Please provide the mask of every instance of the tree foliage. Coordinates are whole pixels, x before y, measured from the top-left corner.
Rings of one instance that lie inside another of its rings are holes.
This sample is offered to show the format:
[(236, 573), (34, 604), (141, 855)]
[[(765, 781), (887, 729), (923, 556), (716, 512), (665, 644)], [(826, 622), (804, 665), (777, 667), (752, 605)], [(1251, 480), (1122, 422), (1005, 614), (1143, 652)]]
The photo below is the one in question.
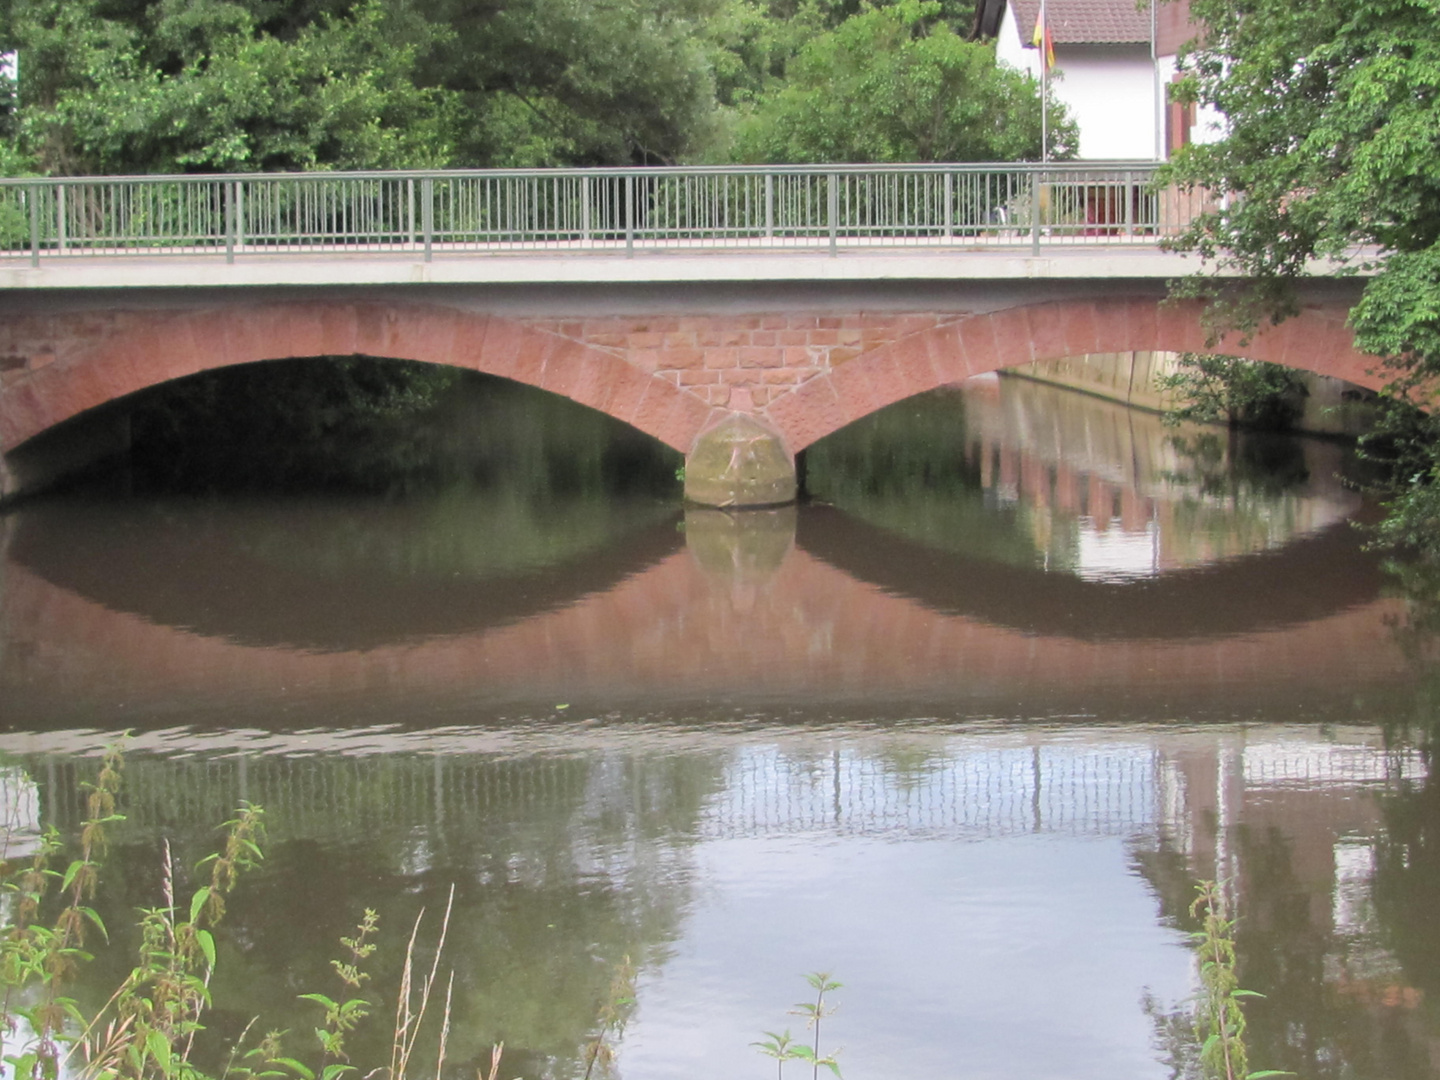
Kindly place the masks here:
[(1242, 308), (1226, 312), (1241, 319), (1281, 317), (1293, 311), (1292, 283), (1322, 257), (1357, 266), (1369, 259), (1377, 270), (1353, 316), (1360, 347), (1391, 360), (1401, 380), (1432, 374), (1440, 355), (1440, 15), (1434, 0), (1320, 0), (1302, 5), (1285, 0), (1192, 0), (1191, 13), (1207, 27), (1204, 41), (1182, 56), (1181, 99), (1212, 104), (1227, 117), (1227, 136), (1217, 143), (1186, 146), (1171, 167), (1170, 178), (1208, 191), (1214, 208), (1197, 220), (1181, 243), (1250, 277)]
[(364, 0), (342, 15), (324, 11), (284, 36), (267, 29), (260, 12), (230, 0), (160, 0), (131, 18), (112, 17), (100, 0), (14, 0), (8, 24), (21, 59), (19, 133), (42, 171), (53, 173), (125, 173), (434, 165), (447, 160), (436, 91), (418, 86), (413, 77), (419, 56), (442, 32), (379, 0)]
[(484, 6), (465, 0), (419, 0), (426, 18), (451, 32), (428, 58), (423, 76), (452, 94), (452, 116), (459, 161), (468, 164), (529, 166), (559, 164), (598, 165), (672, 163), (694, 151), (710, 134), (715, 105), (712, 53), (716, 45), (703, 33), (721, 0), (505, 0)]
[(1302, 415), (1308, 390), (1303, 376), (1297, 371), (1279, 364), (1211, 354), (1183, 353), (1177, 357), (1175, 371), (1157, 377), (1159, 389), (1175, 394), (1181, 403), (1166, 413), (1167, 422), (1193, 421), (1280, 430), (1291, 427)]
[[(787, 78), (759, 96), (739, 122), (734, 149), (739, 160), (757, 162), (846, 162), (967, 161), (1039, 159), (1041, 146), (1041, 104), (1033, 81), (996, 63), (992, 46), (963, 40), (942, 18), (939, 3), (902, 0), (891, 6), (869, 8), (807, 41), (787, 70)], [(1058, 158), (1073, 153), (1077, 131), (1057, 105), (1051, 115), (1052, 150)]]
[(1278, 320), (1295, 311), (1294, 284), (1320, 258), (1372, 273), (1350, 317), (1359, 347), (1382, 358), (1391, 375), (1388, 396), (1396, 410), (1382, 439), (1396, 485), (1386, 537), (1429, 540), (1429, 547), (1440, 547), (1440, 503), (1428, 489), (1440, 479), (1440, 427), (1414, 408), (1433, 409), (1440, 366), (1440, 9), (1434, 0), (1319, 0), (1299, 5), (1287, 0), (1191, 0), (1191, 15), (1207, 28), (1202, 42), (1182, 56), (1181, 99), (1211, 104), (1227, 117), (1227, 135), (1218, 143), (1185, 147), (1171, 167), (1170, 179), (1208, 192), (1213, 209), (1198, 219), (1180, 244), (1241, 273), (1244, 283), (1191, 282), (1191, 290), (1217, 298), (1219, 319), (1246, 329), (1265, 319)]
[(4, 173), (81, 174), (454, 166), (632, 165), (730, 159), (739, 151), (755, 159), (793, 161), (1016, 158), (1038, 154), (1038, 96), (1033, 83), (995, 67), (992, 51), (956, 34), (973, 19), (972, 0), (349, 0), (0, 0), (0, 52), (19, 53), (19, 87), (0, 71), (0, 168)]

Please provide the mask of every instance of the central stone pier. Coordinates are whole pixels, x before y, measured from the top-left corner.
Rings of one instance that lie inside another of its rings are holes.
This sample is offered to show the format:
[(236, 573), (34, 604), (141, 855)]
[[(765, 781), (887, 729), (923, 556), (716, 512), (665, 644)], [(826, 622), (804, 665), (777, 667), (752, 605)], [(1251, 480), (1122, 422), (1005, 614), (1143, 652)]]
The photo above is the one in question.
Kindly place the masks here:
[(753, 416), (735, 413), (700, 434), (686, 460), (684, 489), (687, 501), (708, 507), (737, 508), (773, 506), (795, 501), (797, 486), (794, 456), (786, 447), (782, 437)]

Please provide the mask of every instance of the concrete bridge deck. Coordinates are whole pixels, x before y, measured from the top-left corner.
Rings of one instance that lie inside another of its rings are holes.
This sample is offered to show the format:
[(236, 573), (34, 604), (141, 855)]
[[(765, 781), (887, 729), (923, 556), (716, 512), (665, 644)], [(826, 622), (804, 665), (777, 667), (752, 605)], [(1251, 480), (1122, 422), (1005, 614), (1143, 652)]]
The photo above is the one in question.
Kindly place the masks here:
[(648, 246), (633, 258), (623, 252), (557, 243), (550, 249), (436, 250), (429, 262), (415, 252), (377, 252), (339, 248), (324, 252), (239, 251), (233, 263), (212, 255), (73, 255), (32, 265), (27, 257), (0, 257), (0, 290), (48, 290), (302, 287), (476, 284), (614, 284), (663, 283), (1087, 280), (1167, 280), (1196, 272), (1200, 263), (1186, 254), (1162, 250), (1151, 238), (1116, 238), (1108, 244), (1031, 252), (1028, 244), (978, 243), (961, 239), (922, 248), (882, 248), (867, 244), (840, 244), (836, 254), (775, 246), (695, 252), (692, 248)]

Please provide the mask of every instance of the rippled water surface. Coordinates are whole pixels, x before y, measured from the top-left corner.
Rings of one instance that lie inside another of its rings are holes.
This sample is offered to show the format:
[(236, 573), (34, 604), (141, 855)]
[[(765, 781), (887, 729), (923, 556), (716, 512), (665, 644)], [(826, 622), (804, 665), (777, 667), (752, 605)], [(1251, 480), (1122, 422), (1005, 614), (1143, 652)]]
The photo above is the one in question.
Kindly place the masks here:
[[(1240, 911), (1241, 981), (1268, 996), (1251, 1006), (1254, 1063), (1316, 1077), (1440, 1077), (1439, 803), (1423, 757), (1395, 733), (1427, 716), (1426, 648), (1352, 522), (1374, 512), (1336, 477), (1345, 453), (1333, 443), (1232, 439), (1016, 380), (989, 380), (903, 403), (816, 446), (806, 459), (810, 504), (742, 515), (681, 509), (674, 494), (494, 479), (390, 496), (188, 497), (91, 493), (28, 503), (0, 521), (0, 747), (13, 850), (33, 846), (38, 827), (80, 820), (79, 786), (112, 733), (129, 727), (124, 812), (101, 906), (113, 928), (156, 899), (162, 840), (192, 865), (241, 799), (267, 808), (270, 857), (231, 905), (211, 1027), (231, 1039), (258, 1013), (266, 1026), (313, 1027), (296, 994), (330, 987), (338, 940), (369, 905), (382, 914), (374, 986), (391, 996), (410, 919), (457, 889), (447, 959), (457, 972), (449, 1059), (464, 1076), (503, 1038), (507, 1075), (577, 1077), (621, 959), (635, 963), (637, 1006), (615, 1063), (624, 1078), (771, 1076), (774, 1066), (751, 1046), (765, 1031), (802, 1030), (803, 973), (829, 969), (844, 985), (822, 1033), (848, 1077), (1169, 1077), (1186, 1054), (1185, 1002), (1194, 987), (1187, 909), (1197, 878), (1224, 878)], [(123, 955), (103, 954), (80, 993), (98, 1004), (128, 968)], [(378, 1030), (356, 1044), (356, 1060), (386, 1057)]]

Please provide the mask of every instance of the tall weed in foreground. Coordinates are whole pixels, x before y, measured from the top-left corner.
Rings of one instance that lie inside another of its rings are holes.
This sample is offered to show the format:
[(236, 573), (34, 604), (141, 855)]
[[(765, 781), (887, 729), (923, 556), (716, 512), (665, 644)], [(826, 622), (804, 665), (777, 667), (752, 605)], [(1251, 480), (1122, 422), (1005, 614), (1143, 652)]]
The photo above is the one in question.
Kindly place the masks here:
[(1275, 1070), (1249, 1071), (1247, 1046), (1245, 1040), (1246, 1020), (1242, 1006), (1242, 1000), (1264, 997), (1258, 993), (1240, 988), (1237, 980), (1234, 932), (1236, 921), (1229, 914), (1224, 894), (1216, 881), (1205, 881), (1197, 884), (1197, 895), (1190, 907), (1191, 916), (1200, 920), (1201, 928), (1190, 935), (1199, 963), (1200, 990), (1195, 1001), (1194, 1031), (1199, 1044), (1198, 1056), (1201, 1074), (1207, 1080), (1252, 1080), (1293, 1074)]
[(812, 1064), (812, 1080), (817, 1080), (820, 1066), (824, 1066), (840, 1079), (841, 1073), (834, 1051), (823, 1056), (820, 1051), (820, 1030), (823, 1019), (835, 1012), (835, 1006), (826, 1003), (826, 995), (841, 988), (843, 984), (833, 980), (828, 972), (814, 972), (804, 976), (815, 991), (815, 1000), (797, 1003), (791, 1014), (805, 1017), (807, 1028), (813, 1032), (810, 1045), (795, 1041), (789, 1028), (780, 1033), (769, 1031), (764, 1032), (765, 1040), (752, 1043), (761, 1053), (774, 1059), (777, 1064), (777, 1080), (783, 1080), (783, 1066), (786, 1061), (799, 1060)]
[(92, 954), (86, 950), (88, 931), (95, 930), (108, 939), (102, 919), (90, 905), (98, 887), (109, 826), (124, 819), (115, 811), (124, 759), (114, 747), (105, 754), (96, 781), (84, 785), (87, 812), (78, 836), (78, 853), (60, 871), (67, 845), (54, 826), (44, 829), (38, 850), (25, 867), (3, 864), (0, 881), (13, 915), (0, 930), (1, 1037), (10, 1039), (0, 1052), (15, 1080), (54, 1080), (62, 1071), (103, 1080), (137, 1080), (194, 1075), (189, 1060), (202, 1015), (210, 1002), (209, 986), (217, 958), (213, 930), (241, 874), (261, 861), (262, 810), (247, 804), (226, 824), (223, 848), (199, 864), (210, 871), (207, 883), (196, 889), (183, 908), (176, 901), (175, 872), (168, 842), (164, 846), (161, 906), (141, 911), (137, 965), (94, 1016), (84, 1017), (65, 987)]
[(8, 917), (0, 928), (0, 1057), (15, 1075), (47, 1080), (58, 1075), (63, 1046), (72, 1042), (66, 1024), (84, 1025), (75, 1001), (63, 992), (66, 982), (91, 955), (85, 950), (89, 929), (108, 936), (100, 917), (90, 905), (98, 884), (101, 861), (107, 849), (106, 827), (121, 819), (115, 809), (124, 761), (116, 748), (106, 752), (96, 781), (85, 784), (86, 816), (81, 825), (76, 856), (65, 862), (66, 844), (53, 825), (42, 832), (38, 848), (27, 864), (0, 861), (0, 885)]
[(615, 1043), (621, 1039), (636, 1004), (635, 989), (636, 971), (630, 957), (625, 955), (617, 969), (599, 1015), (599, 1028), (587, 1048), (587, 1064), (583, 1080), (590, 1080), (594, 1069), (599, 1063), (603, 1075), (614, 1075)]
[[(43, 831), (35, 854), (25, 861), (0, 860), (0, 1076), (14, 1080), (212, 1080), (195, 1062), (217, 960), (215, 932), (240, 877), (263, 861), (263, 812), (247, 803), (224, 826), (222, 847), (196, 866), (204, 881), (185, 901), (177, 896), (177, 876), (168, 843), (164, 844), (161, 906), (141, 911), (136, 966), (93, 1016), (86, 1017), (65, 988), (83, 963), (93, 958), (85, 946), (91, 931), (108, 939), (102, 920), (90, 904), (99, 883), (108, 825), (125, 819), (115, 811), (124, 759), (116, 748), (105, 753), (97, 780), (86, 785), (86, 814), (79, 831), (76, 854), (66, 862), (67, 842), (52, 825)], [(345, 1039), (374, 1009), (362, 991), (369, 978), (361, 966), (374, 953), (378, 914), (368, 909), (352, 936), (340, 939), (346, 954), (331, 963), (343, 987), (337, 998), (314, 992), (299, 997), (323, 1008), (323, 1022), (314, 1028), (320, 1055), (316, 1067), (285, 1053), (282, 1032), (272, 1030), (247, 1050), (244, 1042), (257, 1021), (248, 1024), (219, 1075), (220, 1080), (335, 1080), (360, 1070), (349, 1062)], [(455, 895), (452, 887), (429, 969), (416, 972), (415, 958), (424, 912), (417, 918), (409, 939), (399, 989), (390, 1063), (363, 1074), (405, 1080), (440, 980), (440, 965)], [(444, 1069), (454, 975), (446, 984), (437, 1058), (424, 1069), (438, 1078)], [(488, 1076), (480, 1070), (479, 1080), (497, 1080), (503, 1045), (494, 1046)]]

